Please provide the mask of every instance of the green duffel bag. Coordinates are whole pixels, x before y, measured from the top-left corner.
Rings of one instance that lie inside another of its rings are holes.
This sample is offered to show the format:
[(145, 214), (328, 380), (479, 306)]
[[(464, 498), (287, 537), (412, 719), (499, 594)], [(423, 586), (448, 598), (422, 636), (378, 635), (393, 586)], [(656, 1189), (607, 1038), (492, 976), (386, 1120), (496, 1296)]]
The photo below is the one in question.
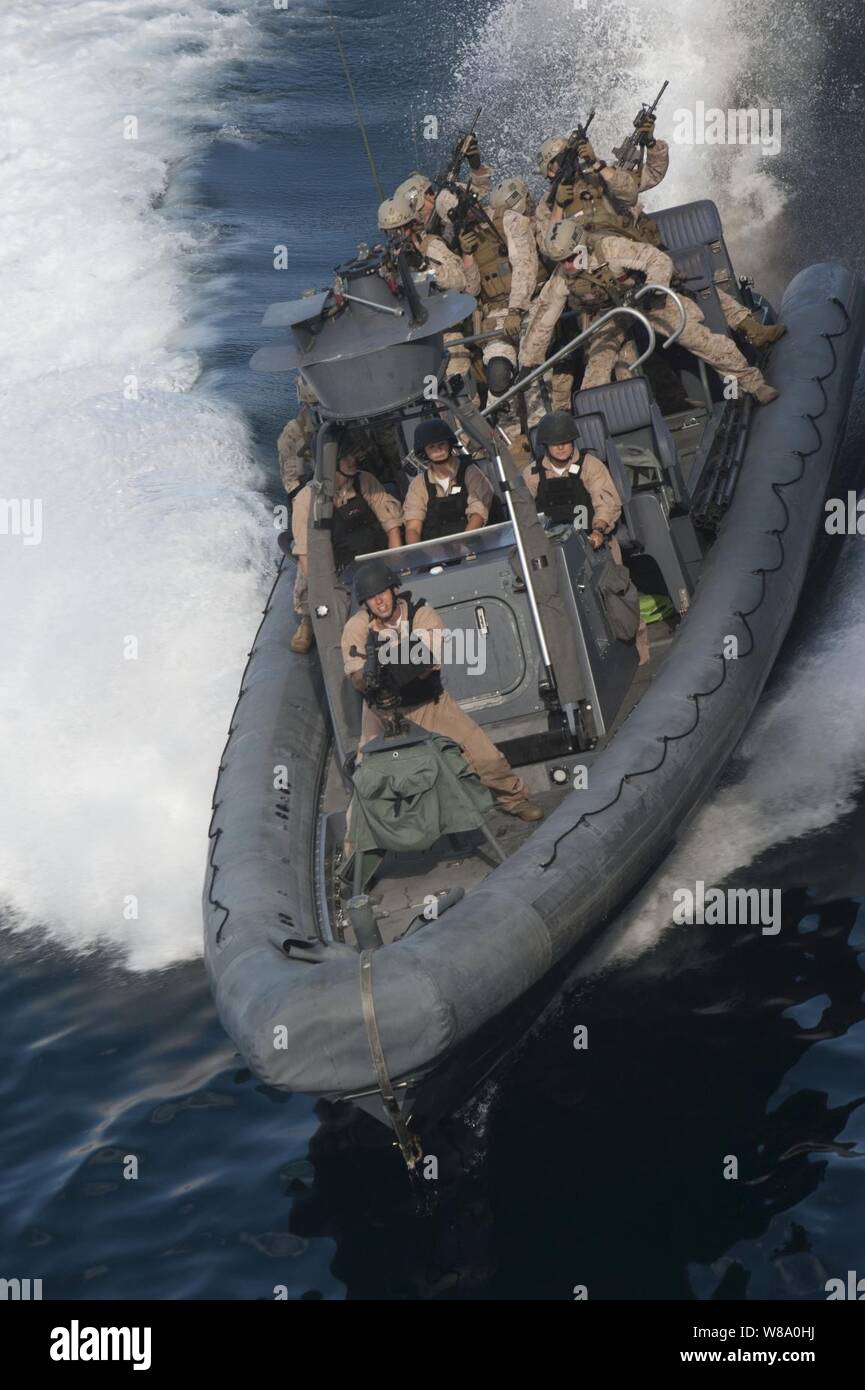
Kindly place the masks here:
[(351, 838), (355, 849), (362, 852), (374, 849), (407, 852), (428, 850), (443, 834), (455, 834), (478, 829), (494, 802), (491, 794), (466, 763), (458, 746), (442, 736), (432, 735), (413, 745), (367, 750), (354, 776), (354, 795), (351, 814)]

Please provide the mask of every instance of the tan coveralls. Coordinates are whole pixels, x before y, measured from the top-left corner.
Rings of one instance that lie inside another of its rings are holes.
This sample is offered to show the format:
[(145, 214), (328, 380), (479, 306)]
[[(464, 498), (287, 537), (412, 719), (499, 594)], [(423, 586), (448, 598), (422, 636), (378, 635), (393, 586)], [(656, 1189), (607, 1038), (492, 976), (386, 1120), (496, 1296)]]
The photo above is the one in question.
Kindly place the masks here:
[[(617, 539), (611, 533), (621, 517), (622, 501), (612, 477), (605, 464), (591, 452), (586, 452), (580, 470), (580, 478), (589, 494), (593, 506), (592, 528), (599, 526), (607, 533), (606, 541), (611, 557), (616, 564), (623, 564), (621, 548)], [(560, 464), (547, 455), (538, 463), (550, 477), (562, 477), (567, 473), (579, 454), (579, 448), (575, 445), (571, 460)], [(642, 666), (649, 660), (648, 628), (642, 617), (634, 643)], [(523, 472), (523, 478), (532, 496), (536, 498), (540, 484), (539, 475), (530, 467)]]
[[(461, 746), (467, 763), (505, 808), (513, 808), (528, 798), (528, 789), (511, 768), (506, 759), (482, 730), (446, 691), (438, 699), (405, 711), (406, 718), (422, 728), (449, 738)], [(364, 606), (349, 619), (343, 631), (341, 644), (346, 676), (363, 670), (367, 637), (371, 620)], [(379, 619), (372, 620), (373, 630), (398, 639), (408, 635), (408, 607), (405, 599), (399, 598), (399, 622), (382, 623)], [(427, 604), (418, 609), (414, 619), (413, 633), (443, 630), (442, 619), (436, 610)], [(382, 722), (372, 709), (364, 702), (359, 752), (371, 738), (382, 732)], [(353, 649), (362, 654), (358, 656), (351, 655)]]
[[(611, 306), (598, 302), (597, 294), (584, 292), (579, 283), (580, 271), (569, 277), (559, 265), (533, 304), (521, 346), (520, 367), (538, 366), (547, 356), (555, 327), (568, 301), (580, 312), (585, 326)], [(679, 340), (681, 345), (724, 376), (735, 378), (743, 391), (752, 395), (765, 383), (761, 373), (750, 364), (728, 336), (712, 333), (704, 324), (702, 311), (686, 296), (682, 300), (687, 322)], [(644, 272), (648, 282), (669, 285), (674, 266), (668, 255), (653, 246), (612, 236), (596, 238), (588, 263), (589, 274), (605, 265), (617, 278), (633, 270)], [(613, 321), (585, 343), (586, 367), (582, 390), (607, 383), (615, 366), (619, 375), (630, 375), (626, 360), (634, 361), (633, 343), (627, 344), (631, 328), (625, 321)], [(679, 318), (674, 304), (668, 299), (658, 307), (640, 306), (654, 327), (667, 336), (674, 330)], [(534, 424), (543, 413), (539, 395), (534, 387), (526, 394), (531, 400), (529, 419)]]
[[(406, 526), (414, 522), (422, 527), (427, 511), (429, 498), (426, 483), (427, 476), (434, 484), (438, 495), (445, 497), (450, 494), (452, 485), (457, 475), (458, 464), (449, 462), (447, 471), (430, 467), (427, 473), (415, 476), (409, 485), (403, 507), (403, 518)], [(480, 469), (472, 463), (466, 470), (465, 481), (467, 497), (466, 506), (466, 519), (478, 514), (486, 525), (493, 496), (492, 485)]]
[[(355, 485), (359, 486), (361, 494), (369, 505), (382, 527), (385, 534), (402, 524), (402, 509), (398, 501), (385, 491), (378, 479), (368, 472), (360, 469), (354, 479), (336, 490), (334, 496), (334, 506), (342, 505), (356, 494)], [(293, 597), (295, 612), (302, 616), (308, 616), (308, 583), (300, 559), (308, 554), (308, 528), (313, 496), (313, 483), (308, 483), (295, 498), (292, 515), (293, 553), (298, 561)], [(340, 483), (338, 476), (334, 487)]]
[[(605, 464), (591, 452), (586, 452), (580, 470), (580, 479), (590, 496), (593, 508), (592, 527), (599, 526), (607, 532), (611, 532), (621, 518), (622, 502), (612, 477)], [(575, 447), (570, 460), (560, 464), (547, 455), (538, 463), (550, 477), (561, 477), (566, 476), (580, 451)], [(530, 467), (522, 475), (533, 497), (537, 497), (540, 481), (539, 475)], [(610, 536), (610, 550), (617, 564), (622, 562), (621, 551), (617, 541)]]

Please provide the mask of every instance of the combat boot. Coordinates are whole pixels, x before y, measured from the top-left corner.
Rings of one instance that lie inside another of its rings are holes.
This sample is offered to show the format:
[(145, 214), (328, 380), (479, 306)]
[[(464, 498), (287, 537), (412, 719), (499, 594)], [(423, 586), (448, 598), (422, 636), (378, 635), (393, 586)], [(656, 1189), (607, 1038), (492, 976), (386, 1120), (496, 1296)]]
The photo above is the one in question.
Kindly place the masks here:
[(783, 324), (765, 325), (750, 315), (736, 327), (755, 348), (764, 349), (770, 346), (786, 334), (788, 328)]
[(531, 801), (527, 798), (512, 807), (506, 808), (509, 814), (526, 822), (536, 822), (544, 819), (545, 813), (542, 807), (536, 802)]
[(760, 405), (766, 405), (770, 404), (778, 398), (780, 393), (777, 389), (765, 382), (752, 393), (756, 402)]
[(315, 643), (315, 639), (310, 616), (303, 616), (290, 643), (290, 650), (297, 654), (307, 654)]

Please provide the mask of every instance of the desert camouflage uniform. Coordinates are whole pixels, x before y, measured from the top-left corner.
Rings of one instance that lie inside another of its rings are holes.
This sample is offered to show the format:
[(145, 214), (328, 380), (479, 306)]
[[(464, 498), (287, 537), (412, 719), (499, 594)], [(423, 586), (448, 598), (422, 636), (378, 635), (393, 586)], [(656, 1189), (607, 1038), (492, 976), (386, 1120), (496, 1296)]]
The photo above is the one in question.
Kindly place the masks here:
[[(636, 223), (645, 213), (639, 201), (639, 194), (657, 186), (666, 176), (669, 166), (669, 148), (665, 141), (657, 140), (654, 147), (647, 151), (647, 157), (639, 178), (636, 173), (617, 171), (625, 176), (617, 190), (617, 199), (620, 209), (630, 211)], [(750, 315), (750, 310), (733, 296), (716, 285), (716, 291), (725, 320), (731, 329), (738, 329)]]
[(298, 376), (296, 386), (300, 407), (296, 416), (287, 422), (278, 439), (277, 446), (281, 478), (286, 492), (292, 495), (302, 483), (306, 472), (312, 462), (311, 447), (318, 425), (313, 409), (318, 403), (318, 397), (302, 378)]
[[(528, 311), (538, 278), (538, 257), (532, 218), (509, 208), (502, 213), (494, 213), (491, 220), (506, 242), (509, 268), (500, 274), (505, 259), (490, 229), (479, 228), (486, 241), (485, 256), (476, 251), (471, 258), (479, 279), (479, 307), (477, 331), (483, 333), (501, 329), (510, 311)], [(482, 359), (485, 365), (495, 358), (505, 358), (516, 370), (518, 355), (518, 339), (502, 335), (482, 343)], [(484, 273), (488, 258), (497, 267), (492, 277)], [(498, 397), (490, 391), (487, 404), (494, 404)]]
[[(579, 274), (569, 277), (559, 265), (534, 302), (521, 346), (520, 367), (539, 365), (547, 356), (555, 327), (567, 303), (580, 311), (585, 327), (610, 306), (602, 297), (583, 294)], [(711, 332), (704, 324), (702, 312), (690, 298), (682, 298), (687, 323), (678, 342), (722, 375), (735, 378), (743, 391), (752, 395), (765, 383), (760, 371), (750, 365), (729, 337)], [(597, 238), (589, 255), (589, 274), (606, 265), (608, 273), (624, 278), (631, 270), (643, 272), (648, 282), (669, 285), (674, 265), (667, 254), (650, 245), (612, 236)], [(627, 360), (634, 361), (633, 343), (626, 347), (630, 332), (629, 324), (613, 320), (585, 344), (586, 366), (582, 389), (608, 383), (614, 368), (628, 376)], [(679, 317), (675, 305), (668, 299), (658, 307), (641, 305), (653, 326), (667, 336), (675, 329)], [(543, 409), (536, 388), (531, 388), (529, 420), (531, 424), (539, 419)]]
[[(431, 234), (417, 233), (413, 240), (429, 271), (435, 275), (436, 282), (441, 289), (453, 289), (476, 297), (480, 290), (480, 277), (476, 266), (464, 264), (462, 257), (448, 247), (442, 238)], [(471, 364), (468, 347), (462, 346), (449, 352), (446, 375), (452, 377), (457, 375), (468, 376)], [(459, 327), (444, 332), (445, 344), (465, 336)]]

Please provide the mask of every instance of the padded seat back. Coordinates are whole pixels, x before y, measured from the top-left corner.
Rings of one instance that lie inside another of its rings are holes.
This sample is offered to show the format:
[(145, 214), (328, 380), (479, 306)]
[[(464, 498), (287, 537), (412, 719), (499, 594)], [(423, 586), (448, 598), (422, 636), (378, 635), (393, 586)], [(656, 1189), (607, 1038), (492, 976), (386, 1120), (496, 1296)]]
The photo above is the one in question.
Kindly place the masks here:
[(728, 334), (729, 330), (718, 297), (710, 253), (703, 247), (695, 247), (671, 254), (677, 273), (684, 282), (684, 287), (699, 306), (704, 316), (707, 327), (715, 333)]
[(674, 502), (687, 507), (689, 502), (674, 441), (664, 418), (651, 396), (646, 380), (639, 376), (621, 381), (607, 384), (576, 393), (574, 399), (575, 414), (580, 418), (601, 412), (612, 437), (627, 436), (628, 442), (651, 450), (663, 465)]
[(680, 269), (680, 253), (701, 247), (706, 253), (706, 269), (713, 284), (741, 301), (741, 295), (723, 235), (723, 228), (716, 204), (709, 199), (694, 202), (651, 213), (660, 230), (663, 247)]

